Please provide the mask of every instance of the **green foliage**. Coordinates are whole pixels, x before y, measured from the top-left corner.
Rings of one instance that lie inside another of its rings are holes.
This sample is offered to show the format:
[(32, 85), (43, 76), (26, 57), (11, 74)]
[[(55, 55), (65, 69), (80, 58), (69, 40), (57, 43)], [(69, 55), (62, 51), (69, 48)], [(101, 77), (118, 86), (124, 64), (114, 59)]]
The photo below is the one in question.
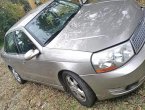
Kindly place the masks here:
[(23, 9), (22, 5), (18, 4), (14, 4), (11, 2), (5, 1), (1, 1), (0, 4), (0, 43), (3, 41), (3, 37), (5, 32), (8, 31), (9, 28), (13, 25), (25, 14)]
[(15, 4), (19, 4), (23, 5), (23, 10), (24, 8), (25, 12), (27, 12), (31, 10), (31, 8), (27, 0), (8, 0)]
[(143, 7), (145, 7), (145, 0), (138, 0), (136, 1), (140, 3), (139, 4)]
[(3, 2), (5, 3), (1, 3), (0, 6), (0, 21), (1, 19), (0, 26), (0, 31), (1, 29), (4, 33), (5, 32), (15, 23), (17, 22), (15, 21), (17, 21), (24, 15), (24, 11), (22, 6), (17, 4), (17, 5), (10, 2)]
[(0, 50), (3, 44), (3, 39), (4, 33), (1, 33), (0, 31)]

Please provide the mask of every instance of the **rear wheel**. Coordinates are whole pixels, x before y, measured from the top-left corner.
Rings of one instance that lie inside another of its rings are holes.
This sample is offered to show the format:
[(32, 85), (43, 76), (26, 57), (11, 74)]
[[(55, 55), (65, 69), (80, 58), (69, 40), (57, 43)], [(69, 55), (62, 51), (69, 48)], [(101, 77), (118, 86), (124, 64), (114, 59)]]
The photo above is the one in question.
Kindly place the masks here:
[(26, 81), (22, 79), (18, 73), (11, 67), (10, 66), (10, 70), (16, 81), (21, 84), (24, 84)]
[(85, 106), (89, 107), (93, 106), (96, 100), (96, 96), (95, 94), (89, 86), (77, 75), (73, 73), (69, 72), (65, 72), (62, 74), (63, 80), (64, 82), (66, 87), (70, 93), (74, 96), (74, 98), (78, 100), (78, 102)]

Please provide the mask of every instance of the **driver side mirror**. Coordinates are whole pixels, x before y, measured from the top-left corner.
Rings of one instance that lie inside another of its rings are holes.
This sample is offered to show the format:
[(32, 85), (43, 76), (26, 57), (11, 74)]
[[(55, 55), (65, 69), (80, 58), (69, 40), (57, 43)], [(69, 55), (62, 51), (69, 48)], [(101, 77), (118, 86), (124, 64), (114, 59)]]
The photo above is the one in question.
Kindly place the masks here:
[(33, 50), (32, 48), (31, 50), (29, 50), (24, 56), (25, 61), (26, 60), (30, 60), (34, 57), (38, 55), (40, 52), (38, 49)]

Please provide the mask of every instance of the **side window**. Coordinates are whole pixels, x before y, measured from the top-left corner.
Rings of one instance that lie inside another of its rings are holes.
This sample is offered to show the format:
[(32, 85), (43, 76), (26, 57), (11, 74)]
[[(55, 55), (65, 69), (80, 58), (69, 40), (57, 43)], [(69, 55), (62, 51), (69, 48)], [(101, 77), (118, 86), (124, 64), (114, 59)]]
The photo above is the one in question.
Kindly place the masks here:
[(23, 54), (24, 54), (30, 50), (32, 49), (36, 49), (35, 45), (32, 43), (32, 42), (27, 36), (24, 32), (20, 31), (16, 31), (15, 34), (16, 42), (18, 46), (20, 52), (18, 53)]
[(5, 38), (5, 43), (4, 48), (7, 53), (18, 53), (18, 50), (14, 40), (14, 35), (15, 34), (12, 33), (8, 34)]

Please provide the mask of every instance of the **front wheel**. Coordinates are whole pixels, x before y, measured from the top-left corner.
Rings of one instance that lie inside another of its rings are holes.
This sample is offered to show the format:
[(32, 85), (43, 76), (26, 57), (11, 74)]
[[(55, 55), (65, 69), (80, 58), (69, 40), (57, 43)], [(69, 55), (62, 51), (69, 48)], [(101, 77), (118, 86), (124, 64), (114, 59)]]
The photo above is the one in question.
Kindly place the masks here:
[(89, 86), (77, 75), (73, 73), (69, 72), (65, 72), (61, 75), (63, 75), (63, 80), (65, 84), (65, 85), (68, 90), (74, 97), (74, 98), (78, 100), (78, 102), (85, 106), (89, 107), (93, 106), (96, 100), (96, 96), (95, 94)]

